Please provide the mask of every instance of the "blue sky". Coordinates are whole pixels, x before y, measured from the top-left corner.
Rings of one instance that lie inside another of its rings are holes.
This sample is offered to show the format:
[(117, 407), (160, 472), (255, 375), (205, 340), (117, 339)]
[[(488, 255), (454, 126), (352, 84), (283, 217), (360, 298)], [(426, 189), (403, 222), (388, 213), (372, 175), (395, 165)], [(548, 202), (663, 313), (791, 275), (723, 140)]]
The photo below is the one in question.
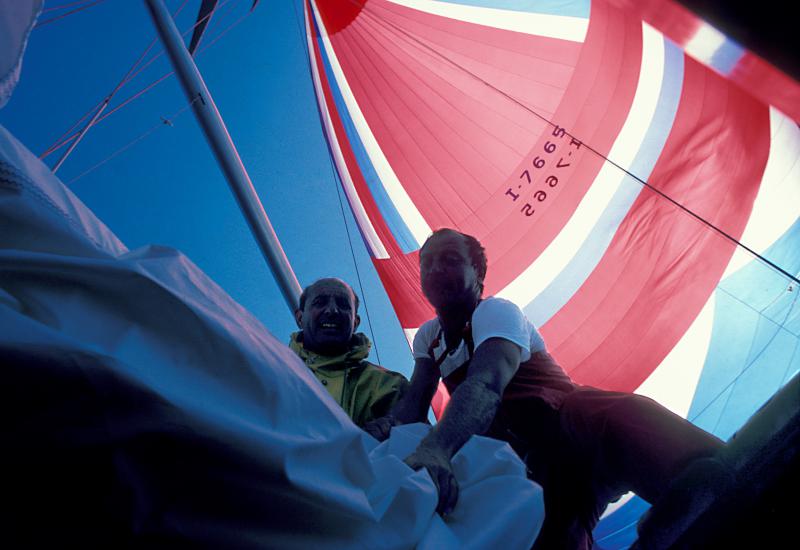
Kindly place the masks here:
[[(362, 328), (376, 344), (382, 365), (409, 375), (413, 363), (403, 333), (375, 272), (346, 203), (342, 214), (334, 172), (320, 125), (301, 28), (303, 10), (300, 0), (269, 0), (199, 55), (196, 60), (302, 286), (322, 276), (338, 276), (352, 283), (359, 292), (356, 264), (362, 281)], [(172, 126), (163, 125), (95, 170), (71, 182), (75, 178), (188, 104), (174, 76), (94, 127), (57, 174), (131, 249), (152, 243), (179, 248), (240, 303), (257, 316), (279, 340), (286, 341), (296, 326), (190, 110), (172, 120)], [(156, 35), (143, 0), (108, 0), (32, 31), (17, 90), (0, 114), (0, 122), (37, 155), (47, 149), (67, 129), (111, 91)], [(252, 0), (232, 0), (219, 8), (206, 33), (204, 45), (248, 12)], [(164, 55), (119, 91), (111, 108), (170, 70)], [(182, 31), (192, 26), (201, 0), (189, 0), (176, 22)], [(177, 9), (183, 0), (166, 0), (170, 11)], [(70, 1), (45, 1), (46, 10)], [(60, 150), (45, 160), (51, 167), (60, 155)], [(60, 13), (55, 11), (43, 13), (40, 23)], [(146, 59), (161, 50), (159, 43)], [(370, 327), (363, 304), (369, 309)], [(353, 247), (348, 246), (348, 228)]]

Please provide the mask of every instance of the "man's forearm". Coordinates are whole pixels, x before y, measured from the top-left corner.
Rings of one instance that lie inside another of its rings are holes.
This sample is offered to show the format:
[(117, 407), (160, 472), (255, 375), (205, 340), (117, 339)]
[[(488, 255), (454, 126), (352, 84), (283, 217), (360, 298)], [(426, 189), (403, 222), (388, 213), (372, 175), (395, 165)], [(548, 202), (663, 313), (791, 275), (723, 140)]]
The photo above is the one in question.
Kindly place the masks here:
[(389, 412), (401, 424), (416, 422), (425, 421), (427, 417), (427, 411), (430, 405), (431, 400), (436, 390), (436, 385), (421, 387), (412, 385)]
[(415, 369), (409, 386), (404, 394), (389, 413), (401, 424), (426, 421), (428, 413), (428, 409), (439, 382), (438, 371), (424, 365), (417, 365)]
[(445, 413), (441, 420), (422, 441), (420, 445), (425, 446), (432, 445), (444, 450), (450, 459), (472, 435), (481, 435), (488, 430), (497, 412), (501, 399), (500, 395), (484, 381), (479, 378), (467, 378), (456, 390), (452, 395)]

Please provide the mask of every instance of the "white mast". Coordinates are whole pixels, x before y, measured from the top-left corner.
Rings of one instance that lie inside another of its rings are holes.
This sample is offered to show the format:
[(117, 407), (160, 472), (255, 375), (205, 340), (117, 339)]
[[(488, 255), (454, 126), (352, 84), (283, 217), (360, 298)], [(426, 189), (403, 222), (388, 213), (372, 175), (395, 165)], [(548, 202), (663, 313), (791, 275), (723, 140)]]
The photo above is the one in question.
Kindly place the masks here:
[(145, 0), (155, 25), (186, 95), (191, 103), (196, 117), (259, 246), (292, 313), (298, 307), (301, 288), (262, 205), (223, 121), (194, 61), (189, 53), (177, 28), (162, 0)]

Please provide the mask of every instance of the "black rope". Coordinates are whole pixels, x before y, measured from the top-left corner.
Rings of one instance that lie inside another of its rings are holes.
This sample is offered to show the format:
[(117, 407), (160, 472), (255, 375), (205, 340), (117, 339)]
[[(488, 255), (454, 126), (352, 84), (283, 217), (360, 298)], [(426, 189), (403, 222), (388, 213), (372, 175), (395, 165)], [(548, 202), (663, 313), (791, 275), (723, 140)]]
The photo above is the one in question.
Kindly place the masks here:
[[(624, 173), (706, 226), (736, 245), (741, 247), (770, 268), (783, 275), (791, 281), (800, 284), (800, 279), (741, 242), (737, 239), (690, 209), (601, 153), (590, 145), (565, 130), (565, 134), (580, 142), (590, 151)], [(441, 59), (470, 76), (514, 103), (552, 127), (558, 127), (555, 123), (506, 92), (500, 89), (450, 58), (418, 39), (407, 31), (393, 23), (382, 19), (377, 14), (364, 10), (365, 16), (371, 17), (379, 23), (392, 27), (396, 31)], [(794, 299), (782, 323), (776, 323), (777, 327), (776, 332), (767, 343), (730, 383), (725, 386), (704, 408), (694, 415), (693, 420), (701, 415), (713, 404), (754, 365), (756, 360), (761, 356), (780, 330), (787, 330), (784, 325), (797, 302), (797, 294)], [(356, 0), (347, 0), (352, 4), (364, 8), (365, 4)], [(791, 285), (787, 291), (793, 291)], [(766, 318), (762, 311), (758, 313)], [(798, 336), (790, 331), (793, 335)]]
[[(565, 134), (581, 142), (587, 149), (637, 181), (644, 186), (736, 245), (741, 247), (763, 263), (795, 283), (800, 283), (800, 279), (741, 242), (737, 239), (690, 209), (604, 155), (590, 145), (565, 130)], [(378, 22), (392, 27), (398, 32), (458, 69), (464, 72), (491, 89), (500, 94), (552, 127), (558, 126), (533, 109), (446, 56), (418, 39), (408, 32), (391, 22), (383, 20), (375, 14), (368, 11), (363, 11), (367, 16), (371, 16)], [(710, 407), (750, 369), (773, 341), (782, 328), (786, 330), (784, 325), (797, 302), (797, 293), (792, 304), (789, 308), (783, 322), (778, 325), (775, 333), (750, 362), (701, 410), (694, 415), (691, 420), (696, 419)], [(355, 0), (347, 0), (355, 4)]]
[[(578, 141), (590, 151), (598, 156), (672, 204), (735, 244), (741, 247), (761, 261), (794, 282), (800, 284), (800, 279), (739, 241), (731, 235), (639, 177), (604, 155), (590, 145), (565, 130), (565, 134)], [(389, 26), (406, 37), (435, 55), (511, 101), (552, 127), (558, 127), (555, 123), (506, 92), (500, 89), (450, 58), (418, 39), (407, 31), (393, 23), (382, 19), (372, 12), (363, 10), (364, 15), (372, 17), (378, 22)], [(347, 1), (364, 9), (365, 4), (354, 0)]]
[[(566, 135), (579, 141), (589, 150), (661, 197), (735, 244), (741, 247), (763, 263), (796, 283), (800, 283), (800, 279), (749, 247), (725, 231), (713, 224), (641, 178), (626, 169), (607, 157), (591, 146), (565, 130)], [(556, 127), (556, 124), (515, 98), (421, 41), (395, 24), (384, 20), (369, 12), (363, 12), (368, 16), (373, 16), (376, 21), (392, 27), (398, 32), (458, 69), (468, 74), (473, 78), (500, 94), (552, 127)], [(782, 323), (777, 324), (776, 332), (749, 363), (701, 410), (693, 416), (692, 420), (696, 419), (710, 407), (750, 369), (773, 341), (782, 328), (786, 330), (784, 325), (797, 302), (797, 293)], [(349, 0), (352, 4), (355, 0)]]
[(363, 302), (364, 308), (376, 355), (377, 363), (382, 364), (379, 353), (379, 348), (375, 332), (371, 320), (367, 300), (355, 255), (351, 236), (348, 225), (341, 195), (340, 181), (338, 174), (333, 165), (332, 159), (329, 154), (329, 166), (333, 177), (334, 185), (336, 189), (343, 221), (346, 231), (349, 246), (355, 270), (361, 296)]
[[(377, 363), (382, 364), (380, 357), (378, 341), (372, 324), (368, 306), (368, 300), (363, 285), (357, 260), (355, 256), (354, 249), (341, 194), (341, 180), (333, 163), (333, 154), (331, 150), (330, 143), (326, 143), (330, 154), (327, 155), (329, 167), (337, 194), (338, 199), (343, 222), (345, 228), (352, 259), (356, 274), (361, 300), (363, 304), (368, 326), (376, 356)], [(294, 12), (299, 32), (300, 39), (308, 62), (309, 73), (311, 73), (311, 66), (305, 33), (300, 23), (295, 0), (289, 0), (293, 7)], [(319, 111), (320, 121), (324, 132), (324, 124), (321, 111)], [(313, 75), (310, 75), (313, 82)]]

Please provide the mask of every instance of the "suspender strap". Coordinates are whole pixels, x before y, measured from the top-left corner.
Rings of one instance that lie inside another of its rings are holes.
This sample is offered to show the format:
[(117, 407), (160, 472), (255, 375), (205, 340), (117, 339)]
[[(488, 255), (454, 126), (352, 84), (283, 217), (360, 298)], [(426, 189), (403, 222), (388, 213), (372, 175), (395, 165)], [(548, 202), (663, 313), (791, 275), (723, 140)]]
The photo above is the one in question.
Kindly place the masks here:
[(474, 353), (474, 341), (471, 330), (471, 323), (467, 322), (462, 332), (462, 338), (460, 339), (452, 345), (447, 347), (440, 357), (436, 359), (434, 351), (440, 344), (443, 333), (443, 330), (440, 328), (438, 333), (429, 346), (427, 351), (428, 355), (434, 362), (436, 368), (439, 368), (450, 353), (457, 349), (462, 339), (463, 339), (467, 346), (468, 354), (467, 364), (470, 361)]
[(436, 358), (434, 351), (439, 345), (442, 337), (443, 330), (440, 328), (436, 336), (432, 341), (429, 347), (427, 352), (429, 357), (434, 361), (434, 366), (438, 369), (445, 359), (450, 351), (453, 351), (448, 348), (439, 358)]

